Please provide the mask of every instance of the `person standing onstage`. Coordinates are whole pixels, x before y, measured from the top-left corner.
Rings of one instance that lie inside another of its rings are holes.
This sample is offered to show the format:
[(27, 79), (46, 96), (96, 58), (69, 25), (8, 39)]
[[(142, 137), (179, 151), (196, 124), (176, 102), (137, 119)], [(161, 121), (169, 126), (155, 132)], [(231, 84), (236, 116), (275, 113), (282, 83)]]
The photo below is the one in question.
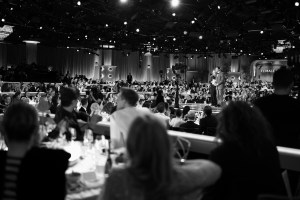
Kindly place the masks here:
[(210, 79), (210, 86), (209, 90), (210, 88), (211, 100), (211, 105), (213, 106), (217, 106), (217, 102), (216, 89), (216, 75), (215, 71), (213, 71), (210, 77), (211, 81)]
[(8, 151), (0, 151), (0, 199), (35, 200), (43, 199), (44, 200), (64, 200), (66, 195), (66, 181), (65, 172), (68, 167), (68, 161), (71, 155), (63, 150), (54, 149), (38, 148), (40, 138), (38, 132), (39, 128), (38, 115), (36, 109), (32, 106), (23, 102), (16, 102), (8, 107), (4, 115), (1, 130), (1, 134), (4, 134), (8, 148)]
[(127, 82), (129, 86), (131, 86), (133, 78), (132, 77), (131, 73), (130, 72), (127, 76)]
[(216, 70), (217, 75), (216, 78), (216, 85), (217, 99), (217, 103), (220, 107), (222, 105), (223, 99), (224, 90), (225, 84), (225, 78), (223, 73), (220, 68), (221, 67), (217, 67)]
[(138, 108), (136, 107), (138, 103), (139, 97), (137, 93), (133, 90), (129, 88), (121, 88), (117, 98), (117, 111), (114, 112), (110, 117), (110, 130), (111, 148), (115, 150), (117, 149), (124, 150), (128, 134), (128, 131), (130, 126), (135, 119), (136, 117), (145, 115), (145, 113), (150, 113), (149, 109), (143, 108)]
[(267, 119), (271, 125), (273, 130), (273, 134), (275, 139), (276, 145), (281, 146), (295, 148), (300, 149), (300, 128), (299, 117), (294, 117), (300, 113), (300, 109), (299, 102), (295, 99), (289, 96), (290, 93), (293, 86), (293, 74), (289, 69), (281, 68), (274, 72), (273, 79), (274, 94), (257, 99), (254, 103), (261, 111)]
[(109, 176), (104, 185), (104, 187), (99, 196), (98, 200), (130, 200), (134, 199), (155, 200), (183, 200), (200, 199), (203, 188), (214, 184), (220, 176), (221, 170), (219, 166), (212, 162), (207, 160), (187, 160), (181, 165), (173, 159), (173, 146), (171, 140), (163, 123), (152, 114), (150, 113), (143, 116), (139, 116), (134, 120), (129, 129), (126, 144), (128, 154), (128, 158), (127, 162), (123, 168), (113, 168)]
[(213, 199), (216, 200), (222, 199), (239, 200), (254, 200), (261, 194), (268, 194), (285, 195), (285, 190), (281, 173), (279, 158), (279, 154), (273, 141), (268, 122), (256, 107), (252, 107), (246, 102), (237, 101), (231, 102), (224, 108), (220, 114), (219, 122), (217, 130), (217, 136), (221, 141), (217, 147), (210, 153), (210, 160), (218, 164), (222, 169), (222, 173), (221, 177), (214, 186), (206, 190), (203, 200)]

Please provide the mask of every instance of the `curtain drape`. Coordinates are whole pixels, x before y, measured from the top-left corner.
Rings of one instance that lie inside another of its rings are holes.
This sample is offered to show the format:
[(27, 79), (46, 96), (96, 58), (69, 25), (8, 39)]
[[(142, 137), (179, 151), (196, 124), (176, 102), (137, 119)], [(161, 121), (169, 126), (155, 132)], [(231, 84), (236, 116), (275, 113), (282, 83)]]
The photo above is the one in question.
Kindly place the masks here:
[(96, 59), (96, 55), (90, 54), (82, 50), (78, 51), (74, 49), (60, 48), (54, 48), (50, 47), (38, 46), (37, 56), (38, 64), (46, 66), (52, 65), (55, 69), (63, 74), (66, 74), (68, 70), (71, 76), (80, 75), (86, 75), (87, 78), (93, 78), (94, 74), (95, 63)]

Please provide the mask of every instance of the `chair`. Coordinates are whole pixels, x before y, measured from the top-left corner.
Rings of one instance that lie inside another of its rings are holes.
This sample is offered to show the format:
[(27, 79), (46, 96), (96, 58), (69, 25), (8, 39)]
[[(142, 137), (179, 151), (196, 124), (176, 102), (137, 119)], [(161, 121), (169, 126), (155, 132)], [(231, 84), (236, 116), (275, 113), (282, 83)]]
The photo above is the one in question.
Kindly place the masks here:
[(292, 196), (292, 191), (290, 185), (290, 183), (287, 170), (285, 170), (282, 172), (282, 176), (286, 190), (287, 194), (290, 199), (292, 199), (293, 195)]

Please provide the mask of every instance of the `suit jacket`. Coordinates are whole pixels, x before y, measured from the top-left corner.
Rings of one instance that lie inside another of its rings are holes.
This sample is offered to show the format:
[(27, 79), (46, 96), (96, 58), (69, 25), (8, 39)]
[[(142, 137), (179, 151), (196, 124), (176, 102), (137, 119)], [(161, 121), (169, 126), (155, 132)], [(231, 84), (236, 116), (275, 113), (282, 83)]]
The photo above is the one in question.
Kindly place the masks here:
[(187, 121), (186, 123), (182, 124), (178, 127), (180, 127), (180, 130), (188, 132), (197, 133), (198, 133), (199, 129), (199, 125), (196, 124), (192, 121)]
[(217, 74), (216, 79), (217, 89), (223, 89), (225, 85), (225, 80), (223, 72), (219, 72), (219, 74)]
[(87, 114), (86, 108), (85, 110), (82, 106), (79, 110), (81, 112), (83, 112)]
[[(20, 166), (20, 170), (18, 175), (17, 190), (17, 200), (39, 200), (41, 199), (46, 200), (64, 200), (66, 193), (66, 181), (65, 172), (68, 167), (68, 159), (70, 158), (70, 154), (62, 150), (58, 150), (39, 148), (33, 148), (28, 151), (22, 161)], [(3, 186), (4, 182), (4, 173), (6, 164), (7, 152), (5, 151), (0, 151), (0, 199), (2, 199)]]
[(199, 133), (202, 134), (206, 135), (215, 136), (216, 130), (216, 128), (218, 124), (218, 122), (215, 116), (211, 115), (212, 116), (207, 116), (204, 118), (200, 119), (200, 124)]

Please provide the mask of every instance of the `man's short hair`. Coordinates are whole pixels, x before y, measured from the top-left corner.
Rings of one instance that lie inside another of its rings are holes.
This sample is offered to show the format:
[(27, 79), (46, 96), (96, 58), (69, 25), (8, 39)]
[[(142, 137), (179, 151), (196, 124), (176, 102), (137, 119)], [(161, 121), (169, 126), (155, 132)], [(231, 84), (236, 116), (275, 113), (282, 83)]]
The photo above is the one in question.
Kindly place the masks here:
[(176, 117), (180, 117), (182, 114), (182, 113), (181, 109), (178, 108), (175, 113)]
[(121, 97), (121, 98), (125, 99), (126, 102), (131, 106), (136, 106), (139, 99), (139, 95), (133, 90), (129, 88), (121, 88), (120, 92), (121, 91), (120, 95)]
[(84, 105), (86, 105), (88, 103), (88, 99), (86, 98), (82, 98), (81, 100), (81, 104)]
[(66, 107), (70, 106), (71, 105), (73, 100), (77, 100), (79, 98), (80, 94), (78, 89), (69, 87), (67, 88), (61, 88), (60, 92), (61, 96), (61, 106)]
[(36, 134), (37, 136), (38, 126), (39, 128), (38, 119), (38, 115), (36, 109), (32, 106), (24, 102), (20, 101), (10, 105), (7, 109), (4, 115), (2, 124), (4, 130), (4, 134), (9, 141), (25, 142), (29, 142), (33, 135)]
[(160, 102), (157, 106), (156, 108), (159, 113), (163, 113), (165, 110), (165, 103), (164, 102)]
[(208, 116), (210, 116), (212, 114), (212, 110), (211, 106), (205, 106), (203, 110), (204, 113)]
[(281, 68), (275, 71), (273, 77), (273, 84), (274, 88), (288, 88), (293, 82), (293, 75), (291, 71), (285, 67), (281, 67)]

